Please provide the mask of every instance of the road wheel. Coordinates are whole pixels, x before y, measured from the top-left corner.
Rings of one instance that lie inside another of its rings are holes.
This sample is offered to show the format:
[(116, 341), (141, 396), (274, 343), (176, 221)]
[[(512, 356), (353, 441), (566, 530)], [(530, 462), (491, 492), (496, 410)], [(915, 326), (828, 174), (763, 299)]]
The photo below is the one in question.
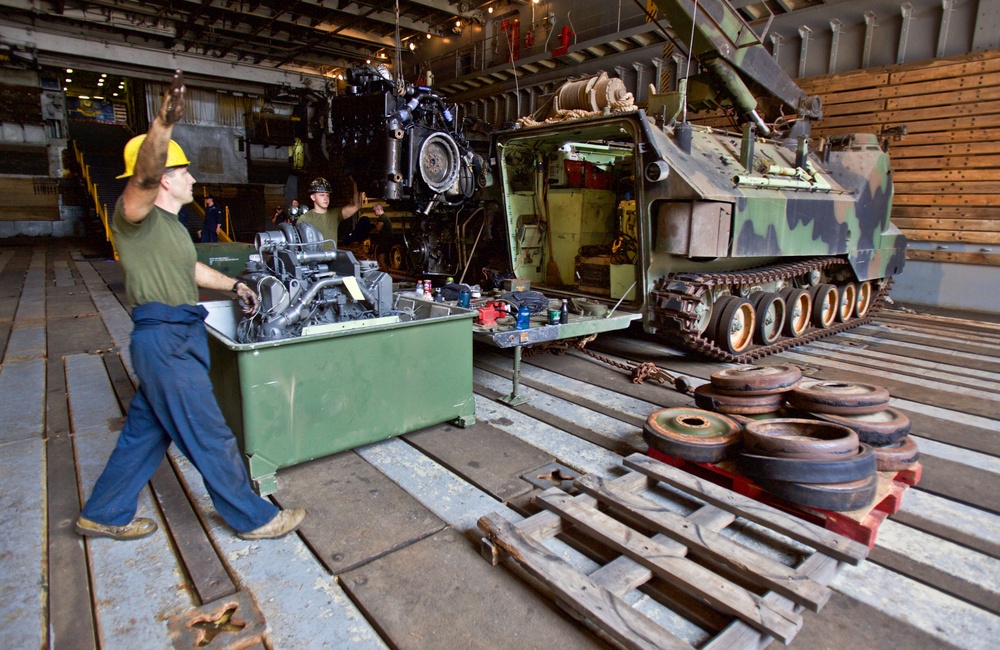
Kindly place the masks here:
[(854, 312), (857, 302), (857, 289), (854, 283), (849, 282), (838, 286), (839, 300), (839, 305), (836, 318), (838, 322), (846, 322), (850, 320)]
[(875, 413), (886, 409), (890, 399), (890, 394), (887, 388), (871, 384), (830, 381), (811, 381), (800, 383), (788, 396), (789, 403), (797, 408), (812, 412), (839, 415), (859, 415)]
[(802, 373), (799, 367), (787, 363), (778, 365), (756, 366), (749, 365), (726, 369), (711, 374), (710, 379), (712, 387), (720, 393), (737, 396), (762, 395), (782, 392), (790, 390), (797, 386), (802, 377)]
[(876, 458), (872, 447), (862, 444), (856, 454), (835, 460), (819, 460), (792, 458), (780, 458), (742, 452), (737, 456), (737, 465), (741, 474), (749, 478), (802, 483), (840, 483), (864, 479), (874, 475), (876, 471)]
[(839, 306), (839, 298), (837, 288), (835, 285), (823, 283), (815, 286), (810, 289), (810, 293), (812, 301), (811, 321), (816, 327), (823, 328), (827, 328), (831, 326), (836, 318)]
[(818, 460), (837, 460), (856, 454), (860, 443), (858, 436), (853, 430), (845, 426), (805, 419), (773, 419), (745, 423), (743, 438), (744, 449), (749, 453), (784, 458), (802, 458)]
[(740, 436), (740, 425), (727, 417), (707, 411), (691, 408), (679, 407), (658, 410), (652, 413), (647, 419), (643, 429), (643, 437), (649, 447), (667, 455), (674, 456), (697, 462), (717, 462), (732, 455), (739, 446)]
[(812, 305), (812, 300), (810, 296), (804, 289), (788, 288), (781, 291), (779, 295), (784, 299), (786, 306), (786, 318), (784, 328), (786, 334), (793, 337), (801, 336), (806, 330), (809, 324)]
[(897, 409), (890, 407), (876, 413), (859, 415), (839, 415), (820, 413), (813, 413), (814, 416), (826, 422), (845, 426), (855, 431), (861, 441), (874, 445), (887, 445), (895, 442), (907, 436), (911, 428), (911, 423), (908, 417)]
[(866, 281), (861, 283), (857, 286), (856, 295), (856, 302), (855, 313), (857, 317), (861, 318), (867, 315), (872, 305), (873, 299), (873, 288), (871, 282)]
[(748, 297), (755, 312), (756, 324), (754, 331), (754, 340), (761, 345), (770, 345), (776, 342), (780, 336), (784, 325), (786, 308), (784, 300), (780, 295), (768, 292), (755, 292)]
[(908, 436), (888, 445), (874, 447), (877, 471), (899, 471), (908, 469), (919, 460), (919, 451), (915, 442)]
[(389, 268), (395, 271), (401, 271), (405, 269), (406, 249), (403, 245), (397, 244), (391, 247), (387, 257), (387, 261)]
[(720, 314), (715, 333), (715, 340), (722, 349), (732, 354), (739, 354), (746, 350), (752, 342), (755, 322), (754, 310), (748, 300), (733, 297), (734, 299), (727, 302)]
[(694, 396), (697, 406), (704, 409), (726, 414), (749, 415), (777, 412), (784, 404), (784, 394), (780, 392), (760, 395), (729, 395), (716, 391), (711, 384), (703, 384), (695, 389)]
[(860, 509), (871, 505), (877, 495), (878, 481), (877, 474), (867, 478), (855, 481), (838, 483), (810, 484), (759, 479), (757, 483), (770, 493), (797, 504), (809, 507), (833, 511), (848, 511)]

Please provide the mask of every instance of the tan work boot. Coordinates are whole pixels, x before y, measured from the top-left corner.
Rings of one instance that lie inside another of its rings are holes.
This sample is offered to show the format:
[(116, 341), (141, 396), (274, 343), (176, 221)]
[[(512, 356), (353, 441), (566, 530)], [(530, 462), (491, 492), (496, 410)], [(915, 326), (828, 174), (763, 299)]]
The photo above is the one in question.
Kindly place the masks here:
[(268, 523), (256, 529), (243, 533), (236, 534), (240, 539), (247, 540), (273, 539), (282, 537), (295, 530), (303, 520), (306, 514), (305, 510), (301, 508), (294, 508), (292, 509), (282, 510)]
[(100, 524), (85, 518), (81, 515), (76, 522), (75, 529), (78, 535), (96, 537), (106, 537), (122, 541), (134, 540), (144, 538), (154, 533), (158, 527), (154, 520), (142, 517), (136, 517), (126, 525), (116, 526)]

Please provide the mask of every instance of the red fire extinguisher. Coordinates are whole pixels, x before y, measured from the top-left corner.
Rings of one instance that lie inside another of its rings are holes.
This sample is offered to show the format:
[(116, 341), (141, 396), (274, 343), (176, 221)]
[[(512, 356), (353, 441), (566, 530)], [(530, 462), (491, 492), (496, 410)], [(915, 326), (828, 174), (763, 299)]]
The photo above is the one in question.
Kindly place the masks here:
[(573, 36), (573, 32), (568, 25), (562, 27), (561, 31), (558, 38), (561, 45), (552, 51), (552, 56), (561, 56), (566, 54)]

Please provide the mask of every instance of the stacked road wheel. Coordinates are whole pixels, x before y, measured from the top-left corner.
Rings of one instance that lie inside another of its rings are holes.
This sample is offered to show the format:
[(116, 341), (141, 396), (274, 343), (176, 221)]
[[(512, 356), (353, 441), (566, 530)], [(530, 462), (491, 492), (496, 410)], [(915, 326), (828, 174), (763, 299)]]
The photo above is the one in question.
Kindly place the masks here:
[[(820, 382), (804, 382), (788, 393), (787, 400), (790, 405), (806, 411), (819, 420), (848, 427), (856, 433), (862, 443), (872, 445), (875, 449), (880, 471), (896, 471), (907, 468), (917, 461), (916, 444), (908, 438), (912, 423), (905, 414), (897, 409), (889, 406), (890, 394), (886, 388), (871, 384), (824, 381)], [(911, 457), (908, 465), (902, 462)]]
[(874, 413), (886, 409), (890, 398), (889, 391), (882, 387), (870, 384), (840, 382), (834, 381), (810, 381), (803, 382), (788, 394), (788, 400), (791, 405), (806, 411), (838, 415), (856, 415)]
[(649, 447), (664, 454), (696, 462), (714, 463), (732, 456), (738, 447), (740, 440), (740, 425), (726, 416), (699, 409), (682, 407), (664, 409), (653, 412), (648, 418), (643, 428), (643, 437)]
[(786, 393), (797, 385), (803, 375), (798, 367), (790, 365), (756, 366), (747, 365), (727, 369), (711, 374), (710, 382), (695, 389), (695, 401), (700, 408), (730, 415), (757, 415), (775, 413), (783, 407)]
[(870, 505), (875, 498), (878, 485), (875, 453), (871, 447), (860, 443), (856, 433), (845, 426), (803, 419), (775, 419), (744, 424), (744, 450), (737, 456), (737, 465), (742, 473), (773, 494), (799, 505), (833, 511), (855, 510)]

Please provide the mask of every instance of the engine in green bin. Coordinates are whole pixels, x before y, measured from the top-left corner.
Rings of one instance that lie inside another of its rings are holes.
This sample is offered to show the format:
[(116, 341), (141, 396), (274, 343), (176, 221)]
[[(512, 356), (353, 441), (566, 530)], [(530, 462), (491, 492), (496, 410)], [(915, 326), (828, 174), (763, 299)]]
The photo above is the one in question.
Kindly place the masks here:
[(358, 261), (351, 252), (337, 249), (332, 241), (324, 239), (320, 231), (310, 224), (300, 222), (294, 225), (286, 223), (280, 224), (277, 230), (258, 233), (255, 239), (256, 254), (251, 256), (241, 277), (255, 290), (259, 297), (259, 307), (255, 312), (244, 317), (237, 328), (236, 337), (239, 343), (252, 343), (285, 339), (318, 331), (325, 325), (372, 319), (390, 315), (392, 311), (392, 279), (373, 261)]

